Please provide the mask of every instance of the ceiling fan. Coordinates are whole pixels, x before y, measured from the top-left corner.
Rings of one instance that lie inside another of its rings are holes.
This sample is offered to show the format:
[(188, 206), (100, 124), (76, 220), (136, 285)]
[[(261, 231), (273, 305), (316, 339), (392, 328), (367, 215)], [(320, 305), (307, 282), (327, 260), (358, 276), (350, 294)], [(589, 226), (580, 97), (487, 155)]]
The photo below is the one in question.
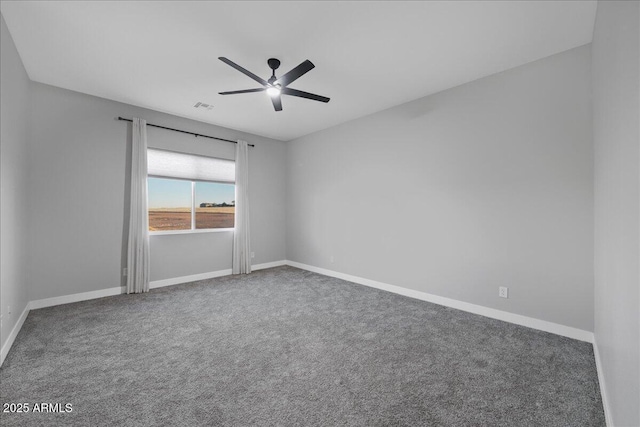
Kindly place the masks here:
[(280, 67), (280, 60), (273, 58), (268, 59), (267, 63), (272, 70), (272, 75), (268, 81), (261, 78), (225, 57), (219, 57), (218, 59), (227, 64), (263, 85), (263, 87), (259, 88), (233, 91), (219, 92), (220, 95), (226, 95), (259, 92), (266, 91), (270, 98), (276, 111), (282, 111), (281, 95), (289, 95), (309, 99), (326, 103), (329, 102), (330, 98), (286, 87), (291, 83), (299, 78), (315, 67), (311, 61), (306, 60), (290, 71), (277, 79), (274, 71)]

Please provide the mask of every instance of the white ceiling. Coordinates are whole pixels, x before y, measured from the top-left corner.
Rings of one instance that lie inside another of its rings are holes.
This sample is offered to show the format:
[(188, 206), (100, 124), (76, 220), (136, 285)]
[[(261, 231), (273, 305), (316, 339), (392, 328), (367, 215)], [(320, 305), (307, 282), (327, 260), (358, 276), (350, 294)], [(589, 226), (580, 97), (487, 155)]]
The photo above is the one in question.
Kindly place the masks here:
[[(591, 42), (596, 8), (594, 1), (546, 1), (304, 2), (173, 2), (165, 1), (113, 2), (85, 1), (1, 2), (1, 10), (31, 80), (277, 139), (288, 140)], [(271, 75), (266, 60), (274, 56), (282, 61), (277, 77), (308, 58), (317, 66), (290, 86), (332, 98), (328, 104), (283, 95), (283, 111), (275, 112), (266, 93), (220, 96), (218, 91), (257, 88), (257, 83), (217, 59), (223, 55), (265, 79)], [(199, 101), (215, 106), (211, 111), (192, 108)]]

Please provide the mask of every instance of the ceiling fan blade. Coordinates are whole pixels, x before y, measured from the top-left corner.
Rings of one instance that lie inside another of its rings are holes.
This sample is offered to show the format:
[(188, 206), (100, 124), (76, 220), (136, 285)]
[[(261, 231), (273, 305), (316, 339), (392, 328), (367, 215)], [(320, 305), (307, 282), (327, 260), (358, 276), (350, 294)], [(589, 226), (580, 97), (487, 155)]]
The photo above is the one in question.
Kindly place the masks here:
[(272, 96), (271, 98), (275, 111), (282, 111), (282, 107), (281, 98), (278, 94), (278, 96)]
[(249, 71), (237, 64), (225, 57), (219, 57), (218, 59), (239, 71), (256, 81), (265, 86), (267, 86), (268, 82)]
[(279, 83), (282, 87), (286, 86), (296, 80), (303, 75), (315, 67), (315, 66), (310, 60), (306, 60), (299, 65), (277, 79), (275, 83)]
[(318, 101), (326, 103), (329, 102), (330, 98), (310, 93), (290, 88), (286, 87), (281, 88), (281, 93), (284, 94)]
[(219, 92), (220, 95), (241, 94), (244, 93), (249, 93), (265, 91), (267, 89), (265, 88), (257, 88), (255, 89), (239, 90), (233, 91)]

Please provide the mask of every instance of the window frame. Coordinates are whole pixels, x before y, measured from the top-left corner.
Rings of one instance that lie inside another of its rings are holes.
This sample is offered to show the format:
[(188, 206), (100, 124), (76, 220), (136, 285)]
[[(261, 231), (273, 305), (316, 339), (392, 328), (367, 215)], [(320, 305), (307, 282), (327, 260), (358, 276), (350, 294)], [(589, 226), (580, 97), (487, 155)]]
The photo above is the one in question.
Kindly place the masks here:
[[(153, 178), (186, 181), (191, 183), (191, 229), (187, 230), (186, 229), (180, 230), (164, 230), (154, 231), (148, 230), (149, 235), (193, 234), (200, 233), (224, 232), (235, 231), (235, 220), (233, 228), (211, 228), (199, 229), (195, 228), (196, 222), (196, 203), (195, 190), (196, 182), (223, 184), (227, 185), (232, 184), (235, 188), (235, 183), (199, 180), (195, 180), (186, 178), (179, 178), (156, 175), (147, 175), (147, 187), (148, 189), (148, 179)], [(147, 189), (147, 218), (149, 217), (149, 205), (148, 201), (149, 197)]]

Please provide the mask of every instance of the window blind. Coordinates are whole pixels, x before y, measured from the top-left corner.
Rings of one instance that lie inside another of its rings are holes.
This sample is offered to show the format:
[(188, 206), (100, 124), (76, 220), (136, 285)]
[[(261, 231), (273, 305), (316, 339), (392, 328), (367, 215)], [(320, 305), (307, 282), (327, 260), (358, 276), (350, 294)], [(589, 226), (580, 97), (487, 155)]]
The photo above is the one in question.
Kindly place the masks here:
[(235, 161), (195, 155), (155, 149), (147, 149), (148, 175), (161, 177), (185, 179), (200, 181), (210, 181), (224, 183), (235, 183)]

